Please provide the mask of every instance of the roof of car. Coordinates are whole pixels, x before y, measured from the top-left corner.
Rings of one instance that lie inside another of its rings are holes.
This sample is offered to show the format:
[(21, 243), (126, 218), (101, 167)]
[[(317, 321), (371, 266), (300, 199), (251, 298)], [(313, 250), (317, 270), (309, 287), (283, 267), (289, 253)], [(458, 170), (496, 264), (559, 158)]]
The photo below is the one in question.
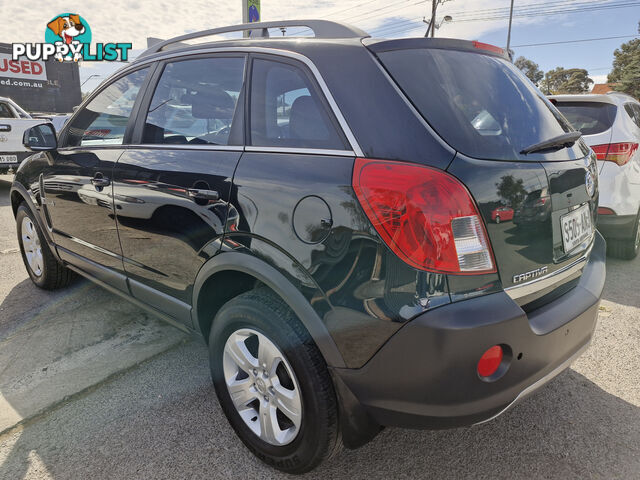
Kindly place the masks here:
[[(368, 33), (356, 27), (347, 24), (324, 20), (291, 20), (284, 21), (243, 24), (195, 32), (164, 40), (149, 38), (150, 46), (137, 57), (137, 61), (147, 60), (169, 53), (174, 55), (180, 52), (187, 53), (194, 50), (217, 48), (254, 48), (258, 47), (275, 48), (296, 52), (322, 44), (326, 46), (366, 46), (374, 51), (384, 51), (417, 48), (440, 48), (473, 51), (478, 53), (489, 54), (509, 58), (504, 49), (480, 42), (445, 38), (409, 38), (399, 39), (371, 38)], [(304, 35), (311, 31), (314, 36), (269, 36), (269, 29), (288, 29), (294, 27), (293, 34)], [(224, 35), (234, 32), (251, 32), (251, 38), (221, 38), (203, 41), (203, 39), (217, 35)], [(195, 41), (200, 43), (186, 43)]]
[(617, 103), (615, 97), (604, 94), (567, 94), (563, 95), (552, 95), (547, 98), (561, 102), (587, 102), (608, 103), (616, 105), (619, 104)]
[(605, 94), (576, 94), (554, 95), (549, 96), (548, 98), (561, 102), (588, 102), (607, 103), (617, 105), (621, 105), (630, 101), (638, 102), (637, 100), (630, 96), (621, 92), (609, 92)]

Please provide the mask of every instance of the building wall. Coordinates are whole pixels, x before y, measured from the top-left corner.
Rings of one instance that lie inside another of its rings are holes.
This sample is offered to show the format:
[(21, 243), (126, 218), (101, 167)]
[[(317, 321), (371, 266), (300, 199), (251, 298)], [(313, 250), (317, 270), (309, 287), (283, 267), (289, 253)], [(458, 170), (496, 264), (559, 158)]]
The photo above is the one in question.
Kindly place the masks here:
[[(11, 55), (12, 48), (10, 44), (0, 44), (0, 66), (0, 96), (9, 97), (17, 103), (28, 112), (67, 113), (72, 112), (73, 107), (81, 103), (81, 94), (78, 64), (73, 62), (59, 62), (54, 59), (44, 62), (37, 62), (45, 65), (46, 79), (40, 79), (35, 75), (11, 72), (8, 68), (7, 61), (7, 55)], [(30, 65), (27, 65), (27, 73)]]

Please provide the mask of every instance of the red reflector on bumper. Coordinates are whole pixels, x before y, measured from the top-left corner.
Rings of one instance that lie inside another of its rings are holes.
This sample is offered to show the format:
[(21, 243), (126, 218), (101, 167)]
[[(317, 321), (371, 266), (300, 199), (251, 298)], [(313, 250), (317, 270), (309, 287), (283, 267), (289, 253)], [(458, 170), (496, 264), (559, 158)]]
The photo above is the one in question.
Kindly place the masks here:
[(600, 215), (615, 215), (615, 213), (612, 209), (605, 207), (598, 207), (597, 212)]
[(482, 377), (489, 377), (496, 373), (502, 362), (503, 356), (503, 350), (501, 346), (495, 345), (487, 350), (481, 357), (478, 363), (477, 368), (478, 374)]

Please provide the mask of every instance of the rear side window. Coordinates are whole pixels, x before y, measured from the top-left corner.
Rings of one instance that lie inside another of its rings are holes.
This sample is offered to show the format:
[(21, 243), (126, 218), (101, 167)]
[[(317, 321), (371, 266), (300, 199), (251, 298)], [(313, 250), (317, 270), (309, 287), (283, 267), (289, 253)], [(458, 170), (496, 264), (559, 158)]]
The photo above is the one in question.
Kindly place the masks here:
[(627, 113), (638, 127), (640, 127), (640, 106), (630, 103), (626, 103), (624, 107)]
[(243, 85), (244, 65), (244, 58), (219, 57), (221, 58), (205, 58), (168, 63), (165, 68), (155, 90), (146, 119), (143, 135), (143, 144), (154, 144), (227, 145), (239, 95)]
[(615, 105), (607, 103), (591, 102), (556, 102), (555, 105), (576, 130), (581, 131), (583, 135), (590, 135), (602, 133), (612, 127), (618, 109)]
[(321, 98), (303, 71), (296, 67), (288, 64), (256, 58), (253, 63), (250, 109), (251, 127), (251, 144), (255, 146), (305, 148), (343, 150), (345, 145), (325, 107)]
[(551, 104), (513, 64), (501, 58), (477, 53), (446, 49), (418, 48), (382, 52), (377, 55), (391, 75), (425, 119), (447, 143), (462, 153), (476, 158), (502, 160), (531, 160), (540, 158), (539, 154), (524, 155), (519, 152), (527, 147), (572, 130), (570, 126)]

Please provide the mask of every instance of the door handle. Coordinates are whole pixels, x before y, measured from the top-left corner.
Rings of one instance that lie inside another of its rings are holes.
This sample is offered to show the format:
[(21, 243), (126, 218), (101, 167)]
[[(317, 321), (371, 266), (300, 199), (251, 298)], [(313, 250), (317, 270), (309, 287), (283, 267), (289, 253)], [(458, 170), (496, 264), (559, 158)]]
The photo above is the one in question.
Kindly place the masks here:
[(108, 178), (103, 177), (102, 174), (97, 173), (95, 177), (90, 180), (91, 183), (94, 187), (99, 188), (105, 187), (110, 185), (110, 179)]
[(193, 200), (210, 200), (215, 201), (219, 200), (220, 196), (218, 192), (213, 190), (201, 189), (187, 189), (187, 193), (189, 197)]

